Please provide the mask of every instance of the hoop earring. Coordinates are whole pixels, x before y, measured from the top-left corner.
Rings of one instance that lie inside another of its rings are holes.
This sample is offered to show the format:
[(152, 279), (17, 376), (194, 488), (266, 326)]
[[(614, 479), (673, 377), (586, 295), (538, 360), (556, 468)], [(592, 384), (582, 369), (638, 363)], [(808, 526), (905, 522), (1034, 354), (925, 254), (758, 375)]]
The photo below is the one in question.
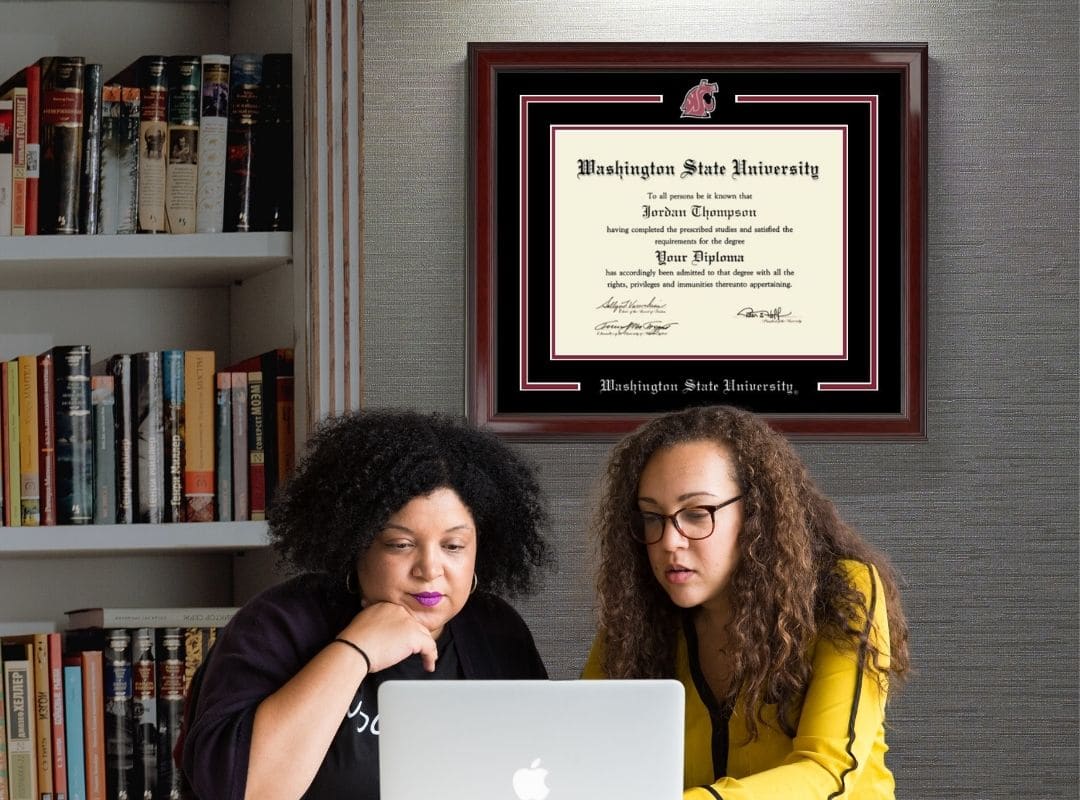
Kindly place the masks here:
[(347, 573), (345, 579), (345, 587), (348, 594), (354, 595), (358, 594), (358, 589), (356, 585), (356, 575), (354, 570), (350, 569)]
[(469, 594), (473, 594), (477, 590), (478, 584), (478, 575), (474, 572), (472, 587)]

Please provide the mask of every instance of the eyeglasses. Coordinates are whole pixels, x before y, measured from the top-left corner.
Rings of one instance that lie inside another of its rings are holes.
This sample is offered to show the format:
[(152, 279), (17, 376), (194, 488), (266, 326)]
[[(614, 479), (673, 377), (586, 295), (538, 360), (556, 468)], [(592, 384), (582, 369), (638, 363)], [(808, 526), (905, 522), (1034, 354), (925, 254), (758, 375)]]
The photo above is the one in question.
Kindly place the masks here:
[(640, 542), (649, 545), (659, 542), (663, 536), (667, 521), (671, 521), (678, 532), (687, 539), (698, 540), (708, 538), (715, 530), (715, 512), (743, 498), (741, 494), (716, 505), (702, 505), (683, 508), (670, 515), (653, 512), (639, 511), (637, 524), (632, 527), (633, 537)]

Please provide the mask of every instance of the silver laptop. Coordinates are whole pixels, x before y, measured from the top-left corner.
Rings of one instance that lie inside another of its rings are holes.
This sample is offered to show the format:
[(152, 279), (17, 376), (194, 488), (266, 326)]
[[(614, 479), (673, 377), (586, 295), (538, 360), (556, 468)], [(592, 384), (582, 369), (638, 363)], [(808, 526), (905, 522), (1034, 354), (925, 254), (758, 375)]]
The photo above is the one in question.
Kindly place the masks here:
[(676, 680), (468, 681), (388, 681), (379, 687), (380, 742), (379, 749), (381, 800), (417, 800), (422, 797), (443, 800), (579, 800), (608, 796), (622, 800), (681, 800), (683, 772), (684, 689)]

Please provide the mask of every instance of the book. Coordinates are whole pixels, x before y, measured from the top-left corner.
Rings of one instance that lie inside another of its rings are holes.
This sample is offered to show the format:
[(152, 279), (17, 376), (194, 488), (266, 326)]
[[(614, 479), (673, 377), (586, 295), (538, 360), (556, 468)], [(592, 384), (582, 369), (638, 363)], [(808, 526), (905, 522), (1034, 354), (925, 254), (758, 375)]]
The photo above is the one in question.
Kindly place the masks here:
[(51, 745), (53, 787), (55, 800), (65, 800), (69, 797), (68, 780), (68, 768), (65, 743), (66, 729), (64, 702), (62, 638), (58, 632), (45, 633), (47, 644), (49, 703), (49, 730), (51, 738)]
[(256, 229), (262, 231), (283, 231), (292, 229), (292, 195), (293, 189), (292, 172), (292, 59), (289, 53), (271, 53), (263, 55), (259, 116), (256, 133), (253, 185), (257, 220)]
[(295, 463), (294, 424), (294, 351), (290, 348), (278, 348), (244, 360), (232, 366), (230, 370), (261, 371), (263, 378), (263, 420), (265, 447), (265, 478), (266, 508), (270, 509), (277, 489), (293, 471)]
[(249, 490), (248, 486), (249, 470), (248, 435), (248, 389), (247, 384), (248, 376), (247, 372), (231, 372), (232, 401), (233, 519), (239, 521), (250, 520)]
[(88, 524), (94, 520), (94, 450), (91, 387), (91, 355), (89, 345), (54, 346), (51, 350), (54, 377), (55, 415), (56, 514), (58, 524)]
[(118, 146), (119, 174), (117, 189), (118, 201), (117, 233), (129, 234), (138, 232), (139, 206), (139, 164), (141, 117), (141, 89), (136, 85), (121, 85), (121, 108), (119, 124), (119, 142)]
[(55, 455), (55, 391), (53, 357), (50, 350), (37, 356), (38, 378), (38, 434), (39, 458), (40, 525), (53, 526), (57, 524), (56, 466)]
[(33, 644), (25, 642), (21, 637), (16, 641), (4, 640), (0, 653), (3, 663), (3, 676), (4, 680), (9, 794), (13, 800), (38, 800), (38, 775), (35, 760), (36, 725), (33, 656)]
[(111, 524), (117, 522), (116, 495), (116, 466), (114, 378), (110, 375), (93, 375), (91, 379), (91, 398), (93, 417), (94, 453), (93, 457), (94, 477), (94, 494), (93, 507), (95, 524)]
[(39, 59), (41, 71), (41, 137), (38, 223), (41, 234), (77, 234), (79, 230), (79, 204), (82, 164), (85, 58), (78, 56), (58, 56)]
[(138, 168), (138, 228), (140, 232), (164, 232), (166, 228), (165, 215), (166, 178), (167, 172), (166, 149), (168, 134), (168, 120), (167, 116), (168, 90), (166, 71), (167, 57), (148, 54), (137, 61), (137, 84), (140, 90), (140, 114)]
[(87, 800), (105, 800), (106, 796), (104, 680), (105, 682), (103, 652), (99, 650), (79, 652), (78, 656), (82, 671), (83, 725), (84, 768)]
[(97, 233), (111, 235), (118, 233), (119, 202), (121, 115), (123, 107), (121, 99), (121, 85), (117, 83), (106, 83), (101, 90), (100, 161), (98, 170), (100, 209)]
[(0, 652), (0, 800), (10, 800), (7, 741), (6, 721), (5, 682), (2, 664), (2, 652)]
[(160, 351), (137, 353), (134, 358), (135, 376), (137, 443), (135, 449), (137, 469), (136, 519), (142, 523), (160, 523), (164, 521), (165, 513), (164, 504), (165, 462), (164, 458), (162, 360)]
[(184, 656), (183, 679), (183, 693), (187, 697), (195, 673), (205, 660), (216, 637), (216, 626), (190, 626), (183, 628), (183, 652)]
[(214, 493), (215, 489), (214, 438), (214, 381), (215, 355), (213, 351), (191, 351), (184, 352), (184, 520), (190, 522), (209, 522), (214, 520), (215, 512)]
[(169, 57), (167, 61), (168, 107), (168, 131), (165, 211), (166, 215), (166, 231), (170, 233), (194, 233), (196, 228), (197, 185), (198, 177), (198, 144), (200, 120), (201, 60), (199, 56), (181, 55)]
[(233, 518), (232, 453), (232, 439), (231, 420), (232, 416), (231, 373), (219, 371), (216, 375), (215, 407), (216, 411), (215, 436), (215, 452), (217, 520), (230, 522)]
[(28, 89), (26, 85), (25, 70), (21, 70), (0, 87), (0, 101), (7, 100), (12, 101), (12, 124), (13, 128), (12, 149), (11, 204), (11, 235), (21, 236), (26, 234), (26, 155), (28, 139)]
[(26, 526), (36, 526), (40, 524), (40, 489), (38, 435), (37, 356), (21, 354), (18, 358), (18, 403), (19, 425), (20, 487), (21, 525)]
[(131, 630), (132, 651), (132, 703), (134, 742), (134, 771), (131, 797), (146, 800), (154, 800), (158, 775), (158, 715), (155, 646), (155, 632), (153, 628), (141, 627)]
[(102, 64), (87, 64), (84, 71), (83, 150), (79, 202), (79, 232), (83, 234), (95, 234), (99, 232), (102, 203), (101, 186), (102, 123), (103, 119)]
[(134, 733), (131, 635), (126, 628), (111, 628), (104, 631), (105, 647), (103, 651), (104, 689), (105, 767), (106, 789), (110, 798), (131, 797), (134, 774)]
[(231, 59), (227, 159), (224, 204), (224, 231), (255, 231), (254, 189), (252, 182), (255, 155), (254, 146), (255, 128), (259, 118), (259, 88), (261, 84), (262, 61), (260, 56), (252, 54), (234, 54)]
[(199, 123), (199, 140), (198, 189), (196, 219), (196, 230), (200, 233), (214, 233), (223, 231), (225, 177), (227, 148), (230, 66), (230, 59), (228, 55), (208, 54), (201, 57), (201, 115)]
[(183, 639), (180, 626), (156, 627), (158, 751), (157, 797), (163, 800), (181, 800), (181, 774), (173, 759), (173, 753), (179, 739), (184, 712), (184, 660)]
[(12, 236), (14, 163), (14, 102), (9, 99), (0, 99), (0, 236)]
[(3, 475), (4, 507), (3, 525), (10, 527), (15, 527), (21, 525), (19, 434), (18, 399), (18, 361), (2, 361), (0, 365), (0, 426), (4, 430), (0, 445), (2, 449), (2, 460), (0, 460), (0, 471)]
[(36, 235), (40, 232), (38, 222), (40, 189), (41, 81), (41, 69), (39, 64), (35, 63), (27, 66), (24, 71), (25, 83), (27, 90), (26, 206), (25, 235)]
[(64, 657), (62, 666), (63, 682), (63, 709), (65, 729), (65, 752), (67, 767), (68, 800), (86, 800), (85, 757), (83, 738), (83, 712), (82, 667), (80, 658)]
[(266, 443), (264, 433), (263, 373), (257, 370), (248, 372), (248, 477), (249, 519), (259, 521), (266, 519)]
[(226, 625), (237, 611), (237, 607), (216, 607), (149, 607), (145, 608), (105, 607), (72, 609), (66, 612), (68, 629), (77, 630), (89, 628), (186, 627), (220, 627)]
[(37, 772), (39, 797), (54, 800), (54, 785), (50, 703), (51, 689), (47, 634), (35, 633), (28, 637), (33, 649), (35, 730), (35, 748), (34, 752)]
[(163, 420), (164, 463), (166, 471), (164, 505), (166, 522), (183, 522), (185, 498), (184, 485), (185, 447), (184, 437), (185, 431), (185, 353), (181, 350), (164, 350), (162, 354)]
[(106, 361), (105, 368), (114, 380), (114, 409), (115, 427), (114, 432), (116, 471), (115, 485), (116, 497), (116, 523), (129, 524), (136, 522), (137, 474), (136, 466), (137, 412), (133, 358), (131, 354), (115, 354)]

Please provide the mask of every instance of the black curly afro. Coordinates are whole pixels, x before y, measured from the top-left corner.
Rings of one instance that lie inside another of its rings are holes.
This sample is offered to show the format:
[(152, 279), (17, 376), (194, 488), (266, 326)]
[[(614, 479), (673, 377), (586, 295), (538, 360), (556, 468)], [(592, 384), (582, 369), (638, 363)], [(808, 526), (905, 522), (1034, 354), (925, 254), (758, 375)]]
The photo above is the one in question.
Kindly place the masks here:
[(355, 412), (325, 420), (315, 431), (293, 477), (276, 494), (269, 515), (269, 536), (283, 562), (301, 571), (326, 573), (342, 582), (391, 515), (413, 499), (443, 487), (454, 490), (473, 515), (477, 530), (476, 572), (482, 589), (499, 595), (518, 596), (534, 589), (540, 568), (549, 565), (549, 550), (541, 532), (548, 522), (538, 483), (530, 467), (498, 438), (453, 417), (382, 408)]

